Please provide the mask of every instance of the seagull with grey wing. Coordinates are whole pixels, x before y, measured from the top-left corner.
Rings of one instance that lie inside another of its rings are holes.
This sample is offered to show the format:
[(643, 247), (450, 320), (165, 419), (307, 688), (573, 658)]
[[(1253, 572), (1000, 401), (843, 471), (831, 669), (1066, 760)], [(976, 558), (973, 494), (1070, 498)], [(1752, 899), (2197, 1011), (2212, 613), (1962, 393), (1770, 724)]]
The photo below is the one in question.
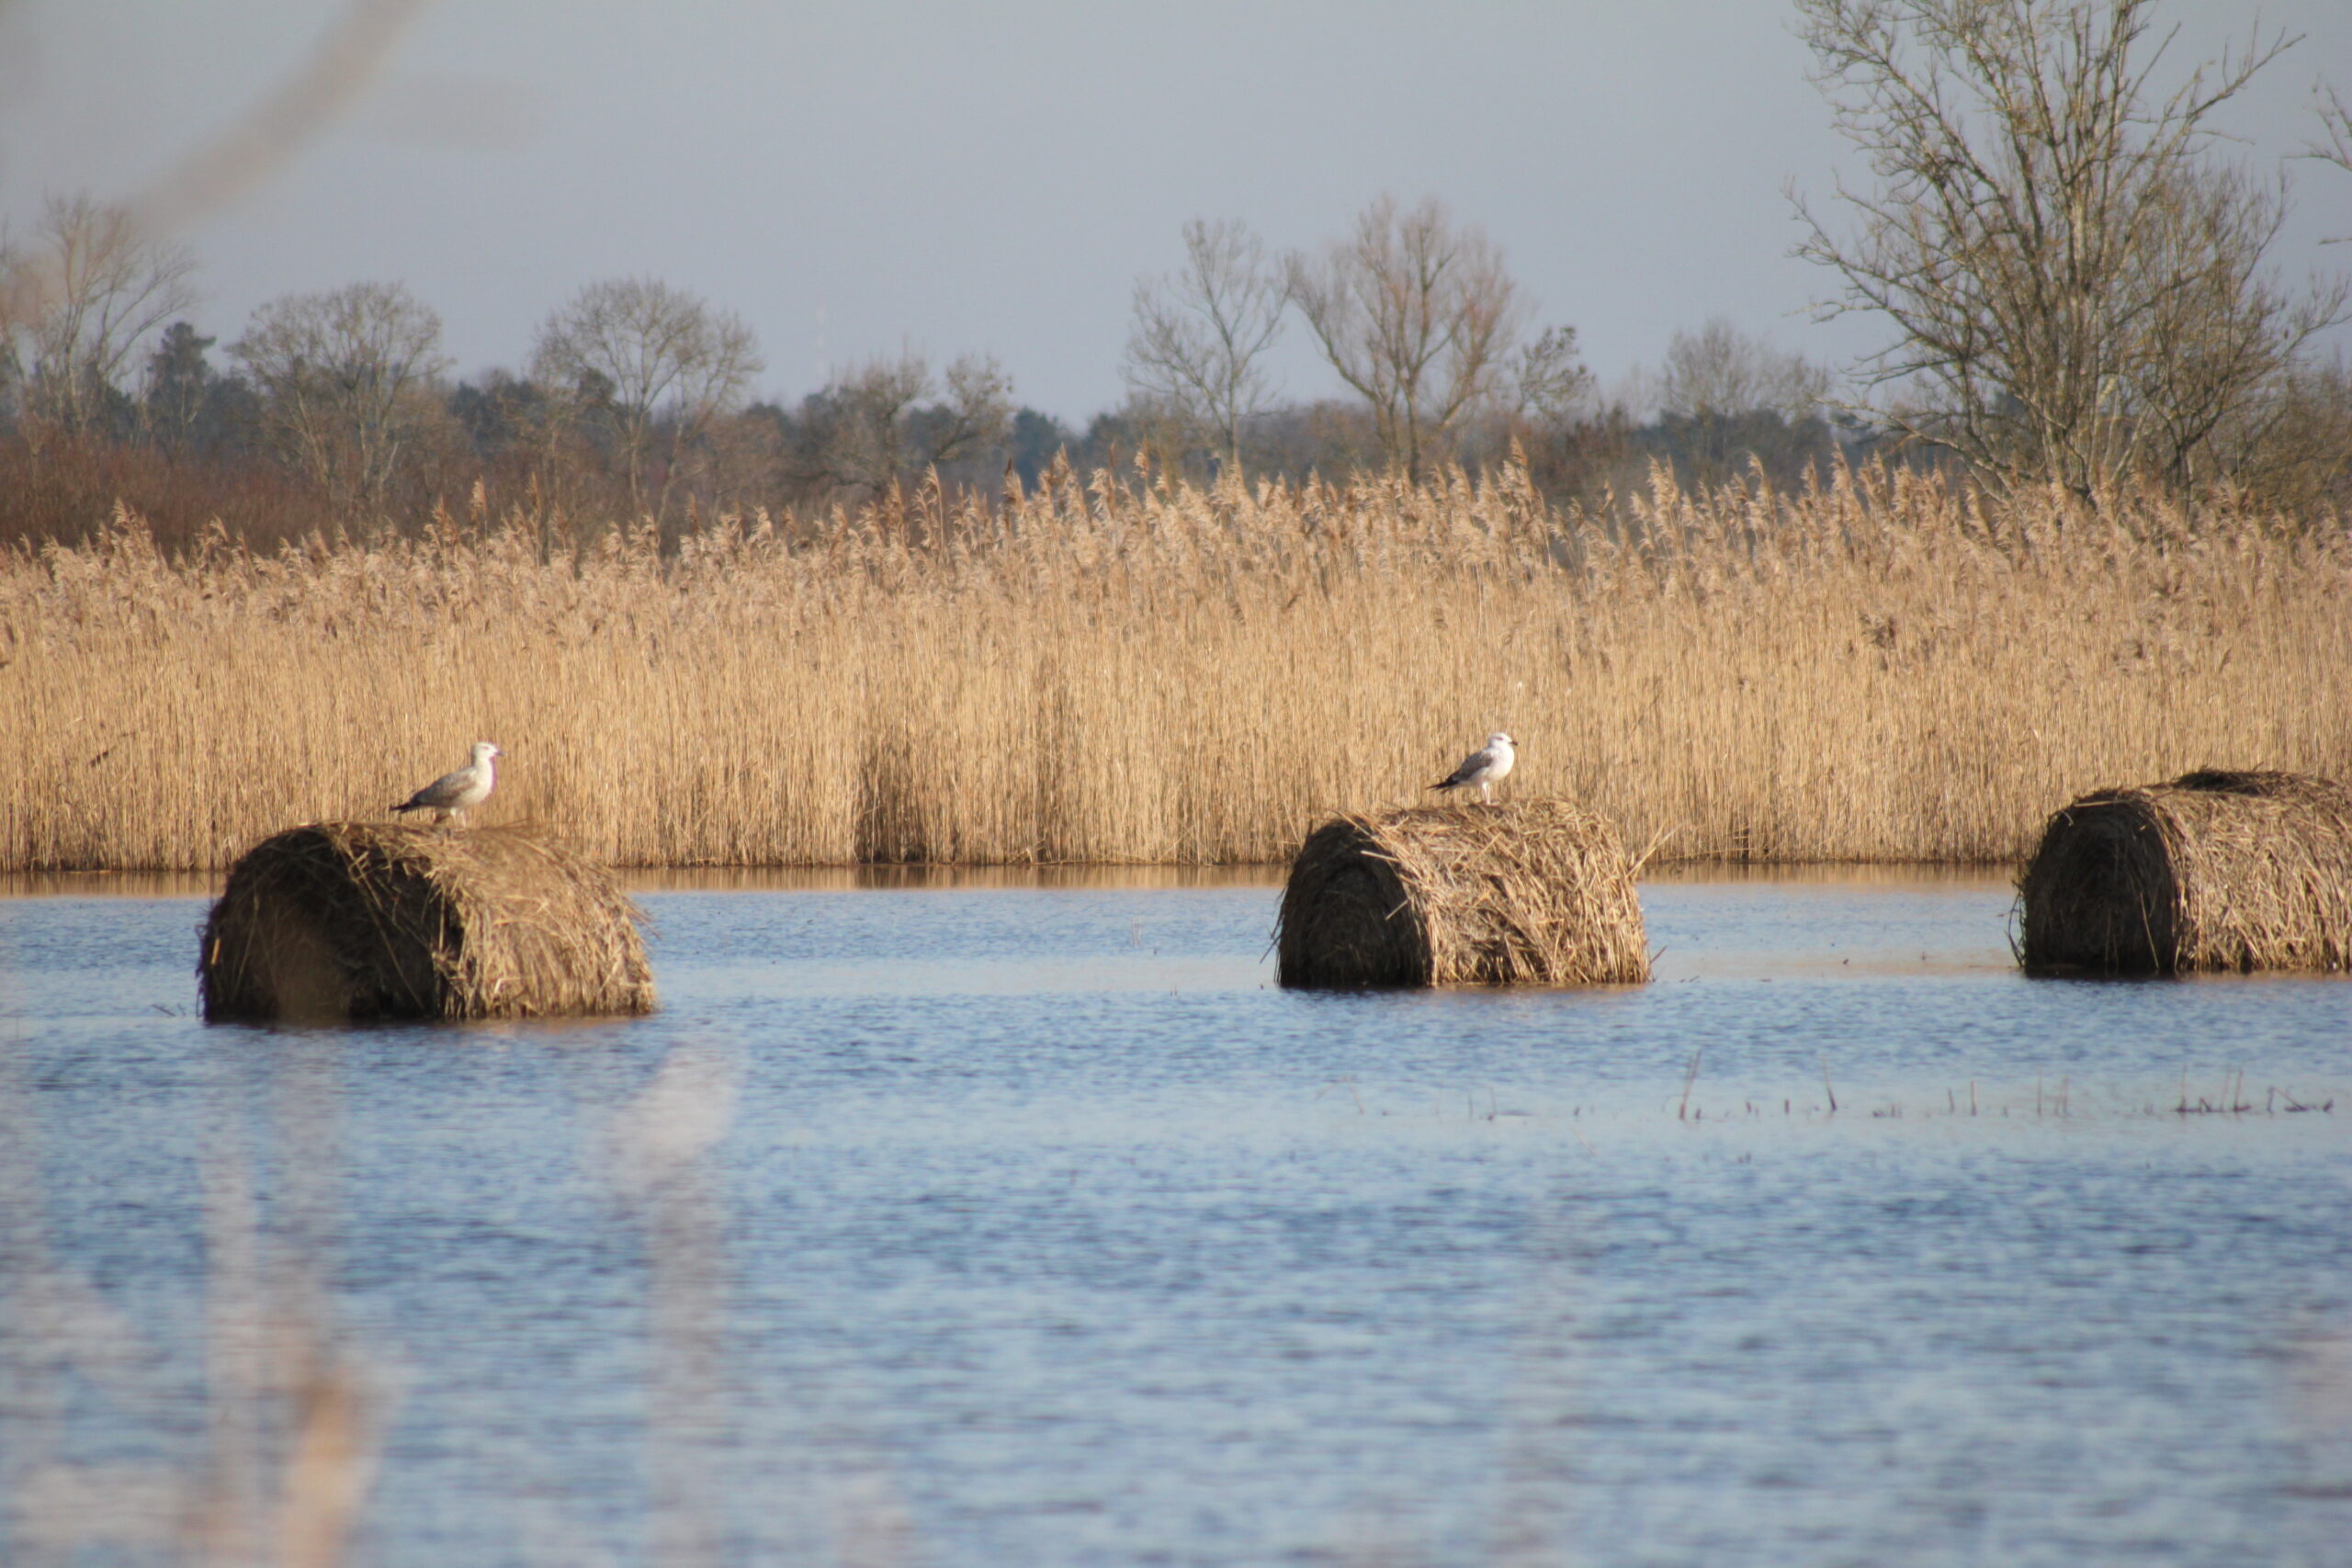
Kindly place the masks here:
[(464, 812), (486, 800), (494, 786), (494, 759), (501, 754), (499, 747), (489, 740), (473, 743), (470, 764), (439, 778), (415, 792), (409, 799), (390, 808), (395, 814), (423, 810), (435, 811), (436, 826), (456, 817), (461, 823)]
[(1449, 791), (1475, 786), (1480, 791), (1482, 801), (1491, 803), (1493, 786), (1510, 773), (1516, 761), (1511, 737), (1501, 731), (1489, 736), (1486, 746), (1471, 754), (1446, 778), (1430, 786), (1433, 790)]

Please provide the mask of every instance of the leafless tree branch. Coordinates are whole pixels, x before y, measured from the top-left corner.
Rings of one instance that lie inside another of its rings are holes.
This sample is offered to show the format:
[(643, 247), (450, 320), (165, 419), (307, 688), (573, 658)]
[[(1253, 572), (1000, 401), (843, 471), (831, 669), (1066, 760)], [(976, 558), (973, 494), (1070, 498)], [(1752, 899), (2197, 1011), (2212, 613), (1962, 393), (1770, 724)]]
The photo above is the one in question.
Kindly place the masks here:
[(229, 352), (244, 365), (265, 400), (267, 415), (290, 462), (322, 488), (338, 507), (371, 516), (386, 498), (401, 457), (420, 428), (443, 416), (426, 392), (431, 379), (447, 368), (439, 317), (395, 283), (360, 283), (332, 291), (285, 297), (264, 306)]
[(801, 425), (803, 446), (797, 458), (799, 479), (871, 495), (925, 468), (964, 458), (1002, 441), (1013, 413), (1011, 379), (992, 356), (965, 355), (949, 364), (942, 379), (925, 355), (909, 349), (894, 358), (875, 358), (854, 368), (804, 403)]
[[(763, 365), (754, 336), (740, 318), (650, 277), (610, 280), (588, 286), (542, 324), (533, 351), (532, 372), (575, 418), (594, 415), (608, 423), (624, 459), (633, 506), (647, 509), (646, 481), (658, 435), (666, 431), (673, 454), (697, 439), (715, 417), (735, 408)], [(667, 503), (667, 465), (663, 485), (650, 504), (658, 515)]]
[(2343, 286), (2320, 282), (2305, 299), (2290, 298), (2264, 266), (2286, 211), (2285, 193), (2211, 157), (2211, 116), (2295, 40), (2259, 32), (2159, 96), (2154, 79), (2173, 39), (2151, 34), (2151, 0), (1798, 0), (1804, 30), (1838, 130), (1866, 155), (1875, 186), (1836, 189), (1853, 231), (1836, 235), (1801, 197), (1795, 206), (1809, 232), (1797, 253), (1836, 271), (1844, 288), (1820, 312), (1868, 311), (1888, 321), (1894, 339), (1862, 366), (1867, 382), (1902, 396), (1888, 417), (1909, 435), (1950, 447), (1995, 485), (2056, 482), (2087, 498), (2136, 471), (2194, 482), (2213, 432), (2275, 382), (2312, 335), (2343, 317)]
[(1321, 258), (1294, 253), (1286, 261), (1287, 289), (1340, 379), (1370, 405), (1383, 448), (1394, 467), (1418, 479), (1438, 446), (1464, 413), (1497, 391), (1508, 355), (1524, 325), (1527, 310), (1493, 243), (1476, 225), (1457, 225), (1436, 197), (1401, 214), (1393, 197), (1383, 195), (1360, 215), (1353, 236), (1330, 245)]
[(1195, 427), (1215, 442), (1226, 466), (1239, 472), (1242, 424), (1265, 407), (1272, 388), (1263, 357), (1282, 333), (1284, 294), (1281, 273), (1269, 261), (1263, 243), (1238, 220), (1195, 220), (1185, 224), (1186, 265), (1166, 278), (1139, 280), (1134, 292), (1134, 323), (1126, 353), (1125, 379), (1146, 403)]
[(102, 205), (79, 195), (50, 198), (29, 243), (0, 246), (0, 274), (9, 284), (0, 298), (0, 335), (24, 377), (22, 411), (34, 423), (82, 434), (96, 426), (122, 389), (123, 374), (133, 352), (172, 317), (195, 302), (194, 257), (185, 245), (149, 239), (124, 208)]

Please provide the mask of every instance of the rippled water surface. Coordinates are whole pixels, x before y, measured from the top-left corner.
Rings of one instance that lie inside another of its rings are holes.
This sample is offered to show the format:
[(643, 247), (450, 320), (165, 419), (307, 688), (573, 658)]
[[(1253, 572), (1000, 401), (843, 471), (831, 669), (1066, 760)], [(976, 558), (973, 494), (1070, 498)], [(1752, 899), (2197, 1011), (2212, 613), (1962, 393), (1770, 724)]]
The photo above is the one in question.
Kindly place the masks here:
[(1657, 984), (1609, 992), (1311, 996), (1275, 990), (1266, 947), (1278, 889), (1258, 879), (1066, 886), (649, 885), (664, 1010), (653, 1019), (583, 1025), (282, 1032), (196, 1023), (191, 974), (201, 894), (166, 886), (0, 900), (0, 1562), (147, 1561), (165, 1554), (186, 1496), (235, 1484), (249, 1380), (255, 1299), (357, 1358), (374, 1475), (351, 1561), (420, 1565), (523, 1562), (2344, 1564), (2352, 1555), (2352, 986), (2341, 981), (2027, 982), (2010, 969), (2003, 884), (1884, 875), (1646, 884)]

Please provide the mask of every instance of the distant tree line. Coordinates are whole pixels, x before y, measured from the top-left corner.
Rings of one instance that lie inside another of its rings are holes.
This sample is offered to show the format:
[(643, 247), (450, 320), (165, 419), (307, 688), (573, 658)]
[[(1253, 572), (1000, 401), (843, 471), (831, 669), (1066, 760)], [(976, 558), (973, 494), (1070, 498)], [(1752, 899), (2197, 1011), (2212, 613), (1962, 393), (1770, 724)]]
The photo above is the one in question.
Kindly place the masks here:
[[(993, 357), (970, 354), (941, 364), (911, 349), (854, 364), (792, 405), (752, 397), (763, 363), (753, 333), (736, 316), (651, 277), (592, 283), (545, 318), (523, 369), (453, 381), (437, 314), (397, 283), (368, 282), (270, 300), (225, 344), (190, 321), (195, 265), (187, 248), (141, 235), (120, 212), (73, 197), (51, 202), (38, 227), (0, 258), (14, 284), (0, 319), (0, 536), (22, 539), (82, 537), (125, 503), (171, 539), (188, 539), (213, 523), (263, 545), (322, 531), (366, 537), (526, 511), (569, 538), (646, 517), (673, 536), (719, 512), (762, 509), (815, 529), (836, 509), (931, 481), (956, 492), (1035, 486), (1057, 460), (1080, 473), (1136, 463), (1201, 479), (1334, 478), (1390, 467), (1417, 481), (1451, 464), (1475, 470), (1516, 454), (1555, 493), (1595, 497), (1637, 486), (1656, 460), (1702, 484), (1757, 468), (1790, 483), (1836, 452), (1826, 372), (1713, 322), (1671, 344), (1649, 420), (1601, 402), (1566, 325), (1532, 330), (1529, 309), (1489, 240), (1431, 200), (1406, 212), (1384, 197), (1326, 253), (1276, 257), (1238, 223), (1187, 224), (1183, 269), (1138, 285), (1125, 403), (1078, 428), (1016, 401), (1011, 378)], [(1294, 313), (1315, 336), (1349, 395), (1303, 403), (1276, 397), (1264, 361)]]
[[(521, 370), (452, 381), (438, 316), (397, 282), (368, 282), (269, 301), (225, 344), (194, 324), (194, 256), (86, 197), (52, 198), (29, 233), (0, 242), (0, 539), (78, 538), (126, 504), (175, 540), (220, 524), (253, 542), (469, 525), (520, 509), (567, 542), (642, 517), (673, 536), (721, 512), (758, 509), (813, 531), (836, 510), (933, 481), (957, 492), (1035, 486), (1057, 460), (1082, 473), (1131, 463), (1213, 483), (1390, 471), (1411, 482), (1518, 459), (1551, 496), (1597, 506), (1640, 490), (1661, 466), (1685, 485), (1803, 482), (1842, 457), (1899, 457), (1997, 491), (2053, 484), (2093, 502), (2122, 483), (2242, 491), (2304, 514), (2352, 500), (2352, 374), (2312, 346), (2348, 313), (2341, 279), (2288, 288), (2267, 259), (2287, 214), (2286, 186), (2218, 156), (2211, 117), (2292, 41), (2275, 36), (2156, 84), (2167, 40), (2151, 34), (2148, 0), (1795, 0), (1838, 128), (1866, 154), (1875, 185), (1837, 190), (1838, 224), (1798, 199), (1806, 254), (1838, 285), (1822, 313), (1861, 312), (1888, 330), (1843, 397), (1829, 370), (1713, 320), (1672, 338), (1658, 367), (1604, 397), (1565, 322), (1544, 322), (1489, 238), (1432, 198), (1408, 209), (1384, 196), (1322, 248), (1279, 253), (1237, 220), (1188, 222), (1178, 267), (1136, 284), (1122, 404), (1078, 428), (1022, 404), (996, 359), (902, 352), (854, 364), (795, 403), (754, 400), (760, 345), (741, 318), (652, 277), (594, 282), (547, 315)], [(1316, 401), (1285, 398), (1269, 365), (1289, 332), (1304, 332), (1341, 390)], [(2352, 111), (2324, 92), (2309, 159), (2352, 172)]]

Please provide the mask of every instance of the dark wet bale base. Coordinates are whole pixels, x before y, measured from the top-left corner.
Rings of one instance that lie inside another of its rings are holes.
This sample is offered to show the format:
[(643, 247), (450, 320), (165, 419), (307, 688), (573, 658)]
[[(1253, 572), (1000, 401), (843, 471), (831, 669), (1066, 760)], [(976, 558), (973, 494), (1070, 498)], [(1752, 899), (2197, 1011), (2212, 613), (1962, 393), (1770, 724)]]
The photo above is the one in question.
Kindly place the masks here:
[(393, 1018), (445, 1020), (646, 1013), (654, 1008), (654, 989), (637, 909), (603, 867), (528, 826), (469, 830), (358, 823), (322, 823), (294, 829), (258, 843), (235, 864), (204, 929), (198, 975), (206, 1019), (308, 1021)]
[(2088, 794), (2054, 814), (2020, 879), (2021, 960), (2028, 973), (2132, 975), (2267, 970), (2343, 972), (2352, 961), (2352, 792), (2331, 781), (2279, 773), (2208, 771), (2158, 784)]
[(1538, 801), (1509, 805), (1410, 808), (1375, 816), (1342, 815), (1310, 835), (1294, 862), (1278, 919), (1278, 978), (1286, 987), (1420, 987), (1465, 984), (1558, 986), (1642, 983), (1649, 978), (1648, 954), (1633, 862), (1606, 821), (1571, 802)]

